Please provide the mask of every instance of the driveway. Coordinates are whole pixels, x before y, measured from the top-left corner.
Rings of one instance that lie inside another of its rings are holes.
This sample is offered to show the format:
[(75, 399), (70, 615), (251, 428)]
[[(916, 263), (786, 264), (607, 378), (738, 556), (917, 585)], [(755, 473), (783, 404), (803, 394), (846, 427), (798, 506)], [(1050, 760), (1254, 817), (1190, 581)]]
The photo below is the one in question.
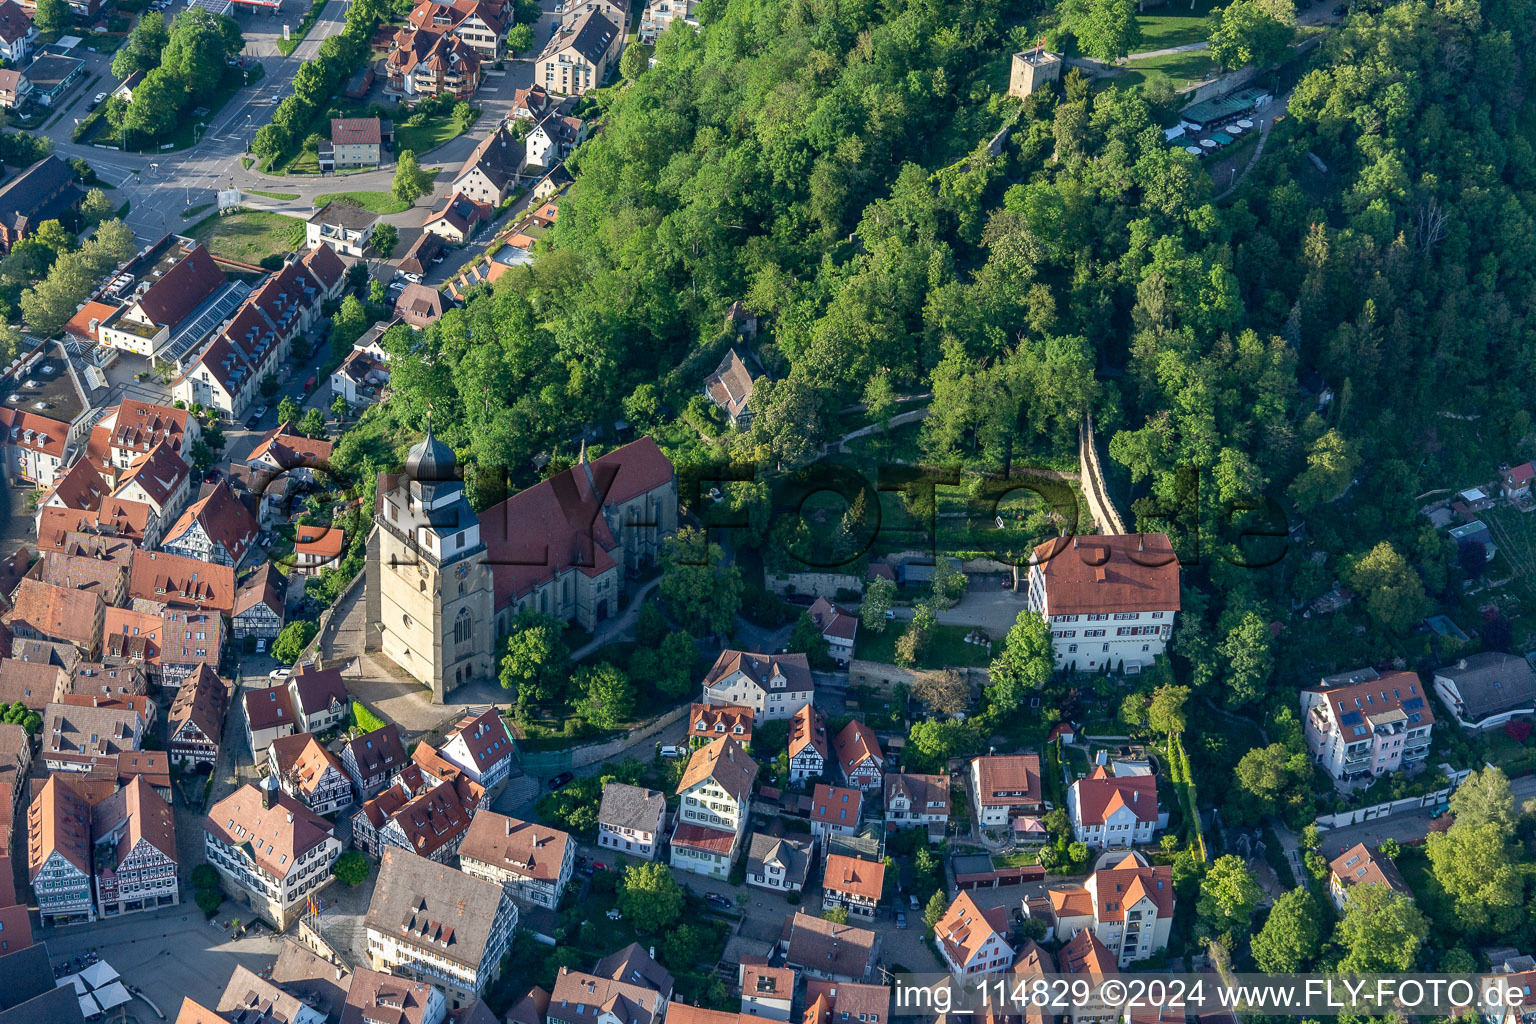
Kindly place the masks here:
[[(1012, 578), (1002, 574), (972, 575), (966, 593), (955, 607), (936, 611), (936, 620), (941, 624), (983, 629), (995, 639), (1001, 639), (1015, 623), (1020, 612), (1028, 609), (1026, 592), (1003, 588), (1003, 582)], [(912, 607), (896, 607), (894, 611), (897, 621), (909, 621), (913, 615)]]

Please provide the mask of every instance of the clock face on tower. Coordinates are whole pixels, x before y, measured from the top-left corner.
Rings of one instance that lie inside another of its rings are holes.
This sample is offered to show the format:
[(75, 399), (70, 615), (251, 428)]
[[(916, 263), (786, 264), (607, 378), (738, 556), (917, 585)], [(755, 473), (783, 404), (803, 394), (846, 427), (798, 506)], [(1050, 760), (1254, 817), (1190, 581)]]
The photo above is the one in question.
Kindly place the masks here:
[(465, 578), (469, 573), (471, 567), (467, 564), (461, 564), (456, 567), (455, 572), (456, 578), (461, 579)]

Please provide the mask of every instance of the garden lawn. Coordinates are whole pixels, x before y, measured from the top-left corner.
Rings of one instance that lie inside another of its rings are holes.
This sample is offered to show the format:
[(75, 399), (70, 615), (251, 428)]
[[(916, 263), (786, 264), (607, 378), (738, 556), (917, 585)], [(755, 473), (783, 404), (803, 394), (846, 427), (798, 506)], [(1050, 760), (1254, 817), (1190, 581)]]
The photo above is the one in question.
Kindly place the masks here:
[(411, 205), (398, 199), (391, 192), (344, 192), (318, 195), (315, 199), (315, 206), (321, 207), (332, 201), (361, 208), (379, 214), (389, 214), (400, 213), (410, 209)]
[(243, 190), (246, 194), (259, 196), (281, 201), (290, 201), (299, 199), (299, 195), (295, 193), (267, 191), (261, 190), (248, 189)]
[(1173, 0), (1149, 12), (1138, 15), (1137, 19), (1143, 39), (1137, 47), (1137, 53), (1173, 47), (1206, 40), (1208, 35), (1207, 16), (1214, 5), (1214, 0), (1194, 0), (1192, 5), (1187, 6), (1178, 0)]
[(466, 131), (474, 122), (462, 124), (449, 113), (427, 118), (425, 124), (413, 126), (398, 123), (395, 128), (395, 149), (396, 153), (411, 150), (420, 158)]
[(304, 221), (281, 214), (261, 211), (242, 211), (221, 216), (213, 215), (191, 227), (188, 234), (204, 244), (213, 255), (255, 265), (265, 256), (299, 250), (303, 247), (305, 232)]
[[(949, 666), (984, 666), (990, 663), (990, 656), (985, 647), (964, 642), (964, 638), (971, 630), (966, 627), (939, 624), (934, 628), (927, 643), (920, 654), (918, 667), (931, 669)], [(855, 658), (890, 664), (895, 664), (895, 643), (907, 625), (903, 621), (889, 623), (884, 633), (861, 629), (856, 640)]]
[(1159, 79), (1164, 80), (1175, 90), (1201, 82), (1218, 71), (1216, 63), (1205, 51), (1188, 51), (1133, 61), (1128, 65), (1130, 72), (1117, 77), (1114, 81), (1132, 84), (1149, 84)]

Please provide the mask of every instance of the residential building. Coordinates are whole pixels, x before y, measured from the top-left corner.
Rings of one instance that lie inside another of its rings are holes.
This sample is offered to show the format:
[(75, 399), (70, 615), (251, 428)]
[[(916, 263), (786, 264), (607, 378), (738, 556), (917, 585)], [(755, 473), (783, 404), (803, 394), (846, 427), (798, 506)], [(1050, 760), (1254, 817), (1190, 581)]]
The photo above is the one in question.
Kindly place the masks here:
[(541, 86), (533, 85), (515, 90), (510, 110), (507, 116), (509, 120), (518, 121), (536, 122), (540, 120), (556, 106), (555, 102)]
[(438, 235), (450, 244), (463, 245), (472, 239), (484, 225), (490, 222), (494, 215), (494, 208), (490, 203), (478, 201), (465, 195), (456, 193), (449, 198), (443, 209), (432, 214), (423, 224), (423, 230)]
[(626, 980), (608, 978), (562, 967), (555, 980), (546, 1014), (547, 1024), (605, 1024), (614, 1020), (626, 1024), (657, 1024), (669, 1008), (660, 993), (644, 985)]
[(56, 477), (39, 502), (34, 518), (34, 528), (39, 527), (44, 509), (55, 508), (86, 512), (98, 510), (103, 499), (110, 493), (111, 487), (94, 466), (89, 458), (81, 458)]
[(671, 867), (726, 878), (738, 851), (748, 823), (752, 790), (758, 773), (758, 766), (735, 739), (727, 736), (694, 751), (677, 789), (680, 800), (676, 827), (671, 840)]
[(374, 858), (380, 857), (383, 847), (380, 833), (393, 817), (415, 795), (417, 791), (403, 781), (397, 781), (374, 797), (364, 802), (351, 816), (353, 846)]
[(628, 31), (631, 19), (631, 0), (574, 0), (563, 7), (560, 20), (562, 29), (572, 27), (589, 12), (597, 12), (622, 31)]
[(654, 45), (657, 38), (671, 27), (672, 22), (680, 22), (687, 25), (695, 31), (699, 31), (700, 23), (696, 14), (698, 0), (649, 0), (643, 11), (638, 34), (640, 42), (646, 45)]
[(89, 804), (58, 776), (49, 776), (42, 789), (28, 807), (28, 879), (37, 898), (41, 922), (45, 925), (96, 921), (96, 905), (93, 896), (91, 854), (91, 810)]
[(507, 58), (506, 35), (513, 23), (513, 14), (510, 5), (490, 0), (454, 0), (448, 3), (437, 0), (422, 0), (409, 13), (407, 20), (413, 31), (430, 34), (449, 34), (459, 39), (486, 61), (499, 61)]
[(166, 444), (162, 443), (149, 453), (136, 458), (119, 481), (112, 495), (113, 500), (148, 505), (151, 515), (147, 524), (149, 536), (157, 543), (166, 526), (173, 523), (190, 496), (191, 467)]
[[(754, 1017), (784, 1022), (790, 1021), (795, 985), (795, 974), (790, 968), (769, 966), (766, 957), (743, 957), (737, 969), (737, 983), (741, 993), (741, 1018)], [(726, 1014), (733, 1019), (729, 1024), (737, 1024), (736, 1015)]]
[(247, 739), (254, 756), (262, 756), (274, 740), (292, 736), (301, 731), (300, 724), (294, 711), (288, 687), (283, 683), (271, 687), (247, 689), (241, 695), (245, 716)]
[[(1123, 968), (1136, 961), (1150, 957), (1166, 947), (1175, 908), (1171, 869), (1168, 865), (1149, 866), (1143, 857), (1130, 851), (1121, 858), (1095, 870), (1082, 885), (1057, 886), (1047, 891), (1048, 908), (1042, 911), (1049, 916), (1047, 938), (1066, 942), (1084, 930), (1091, 931), (1111, 957), (1111, 964)], [(1024, 910), (1033, 917), (1036, 904), (1027, 900)]]
[(833, 749), (838, 763), (840, 776), (846, 785), (860, 789), (877, 789), (881, 787), (883, 775), (883, 754), (873, 731), (861, 721), (854, 720), (849, 722), (833, 741)]
[(755, 384), (755, 378), (735, 348), (731, 348), (716, 368), (704, 381), (704, 394), (714, 404), (723, 411), (736, 429), (745, 430), (750, 426), (751, 414), (748, 406)]
[(13, 0), (5, 0), (0, 6), (0, 57), (14, 67), (25, 66), (33, 45), (38, 37), (38, 32), (29, 13)]
[(858, 831), (862, 807), (863, 795), (861, 790), (818, 783), (813, 790), (810, 818), (811, 835), (819, 840), (823, 850), (827, 845), (827, 840), (833, 835), (851, 835)]
[[(75, 172), (59, 157), (44, 157), (0, 186), (0, 250), (11, 253), (11, 247), (34, 232), (43, 221), (58, 221), (69, 213), (80, 200), (81, 192), (75, 185)], [(25, 89), (35, 95), (38, 85), (27, 68), (22, 76), (27, 82)], [(23, 87), (18, 84), (18, 95)]]
[(402, 27), (396, 34), (386, 61), (387, 93), (403, 98), (428, 97), (446, 93), (458, 99), (467, 99), (474, 94), (481, 80), (483, 59), (468, 42), (451, 32), (420, 31), (412, 27)]
[(637, 943), (633, 943), (603, 958), (595, 964), (591, 973), (598, 977), (635, 984), (660, 994), (663, 1001), (670, 1000), (674, 989), (674, 977)]
[(1357, 886), (1383, 885), (1412, 899), (1412, 892), (1391, 859), (1379, 851), (1372, 851), (1362, 843), (1358, 843), (1329, 862), (1329, 891), (1335, 905), (1340, 912), (1344, 911), (1349, 890)]
[(307, 224), (306, 233), (330, 232), (323, 245), (317, 240), (304, 255), (292, 259), (243, 298), (232, 319), (200, 350), (192, 349), (180, 363), (184, 370), (172, 385), (172, 396), (190, 405), (200, 403), (234, 419), (243, 416), (246, 408), (260, 397), (261, 382), (267, 375), (276, 375), (288, 361), (293, 338), (314, 328), (323, 317), (326, 300), (338, 298), (345, 281), (346, 267), (336, 251), (358, 241), (344, 226)]
[(102, 919), (179, 904), (178, 857), (172, 808), (143, 776), (136, 776), (114, 794), (91, 808), (91, 833), (98, 914)]
[(488, 811), (482, 811), (474, 817), (459, 849), (460, 868), (470, 875), (496, 882), (515, 900), (553, 910), (557, 908), (574, 867), (576, 844), (568, 833)]
[(852, 661), (859, 622), (857, 616), (833, 604), (823, 597), (818, 597), (807, 612), (827, 643), (830, 657), (842, 667), (846, 668)]
[[(73, 669), (65, 669), (45, 655), (37, 659), (9, 658), (0, 659), (0, 704), (21, 703), (31, 710), (41, 713), (59, 695), (67, 691), (69, 673)], [(63, 645), (63, 651), (76, 652), (72, 645)], [(31, 642), (17, 641), (18, 644)]]
[(405, 766), (408, 761), (397, 725), (390, 723), (377, 730), (354, 737), (343, 747), (341, 758), (353, 783), (358, 801), (365, 802), (381, 792), (387, 784), (390, 776)]
[(807, 979), (804, 999), (806, 1007), (801, 1024), (848, 1024), (855, 1021), (865, 1024), (881, 1024), (889, 1019), (891, 989), (885, 984), (865, 984)]
[[(353, 350), (331, 376), (332, 393), (344, 397), (351, 407), (365, 406), (383, 398), (390, 379), (389, 354), (379, 343), (380, 338), (394, 323), (381, 321), (374, 324), (354, 343)], [(411, 247), (397, 269), (409, 281), (419, 282), (430, 266), (434, 255), (441, 251), (441, 243), (437, 236), (422, 233)], [(415, 275), (411, 269), (414, 261)]]
[(501, 785), (509, 776), (515, 760), (514, 744), (505, 723), (493, 705), (481, 713), (462, 718), (445, 736), (438, 750), (442, 758), (460, 769), (471, 779), (490, 791)]
[(215, 665), (220, 664), (223, 640), (223, 615), (220, 611), (190, 609), (170, 607), (160, 617), (162, 646), (160, 654), (160, 681), (166, 685), (176, 685), (203, 664)]
[(305, 732), (276, 739), (269, 746), (267, 752), (268, 772), (277, 779), (282, 790), (317, 814), (326, 815), (343, 810), (353, 803), (351, 782), (337, 756), (320, 743), (313, 733)]
[(150, 613), (160, 613), (172, 607), (205, 609), (231, 615), (234, 606), (235, 576), (233, 568), (161, 551), (141, 550), (132, 554), (127, 592), (135, 610)]
[(422, 329), (441, 318), (445, 309), (452, 308), (452, 301), (437, 289), (423, 284), (407, 283), (396, 300), (393, 312), (396, 320), (416, 329)]
[[(6, 801), (0, 801), (0, 831), (6, 831), (18, 810), (33, 757), (30, 736), (21, 725), (0, 722), (0, 786), (9, 787), (10, 797), (8, 815)], [(0, 857), (7, 856), (10, 850), (6, 844), (0, 842)]]
[(1031, 558), (1028, 581), (1028, 608), (1040, 614), (1051, 627), (1057, 669), (1066, 672), (1116, 670), (1135, 673), (1149, 666), (1164, 650), (1180, 605), (1179, 564), (1166, 534), (1147, 534), (1059, 538), (1036, 547)]
[(1505, 497), (1512, 500), (1519, 500), (1529, 495), (1533, 479), (1536, 479), (1536, 464), (1529, 461), (1503, 471), (1501, 482), (1501, 489)]
[(321, 669), (311, 660), (296, 665), (288, 680), (293, 709), (301, 731), (323, 733), (338, 726), (349, 716), (350, 700), (340, 669)]
[(380, 851), (391, 847), (408, 850), (419, 857), (445, 864), (456, 855), (477, 811), (486, 805), (485, 790), (467, 778), (457, 777), (448, 783), (427, 785), (399, 807), (376, 832)]
[(131, 104), (134, 92), (145, 78), (147, 73), (142, 70), (136, 70), (114, 88), (112, 95), (123, 100), (123, 102)]
[(296, 527), (294, 549), (295, 563), (292, 571), (302, 576), (318, 576), (324, 568), (337, 566), (341, 558), (346, 539), (345, 531), (340, 528), (301, 524)]
[(1005, 972), (1013, 965), (1015, 952), (1008, 940), (1009, 927), (1006, 907), (995, 907), (984, 910), (977, 904), (969, 891), (962, 891), (952, 902), (935, 928), (935, 939), (942, 957), (951, 974), (959, 979)]
[[(200, 311), (225, 290), (229, 282), (206, 248), (199, 244), (188, 250), (173, 245), (142, 267), (128, 300), (96, 327), (96, 338), (102, 344), (157, 360), (165, 354), (174, 336)], [(146, 454), (147, 448), (133, 457)]]
[(1312, 758), (1334, 781), (1336, 788), (1345, 791), (1367, 785), (1375, 778), (1428, 758), (1434, 719), (1416, 672), (1400, 671), (1381, 676), (1374, 669), (1367, 668), (1325, 678), (1316, 686), (1303, 689), (1300, 694), (1304, 735)]
[(1036, 754), (1020, 755), (986, 756), (974, 758), (970, 766), (972, 797), (976, 804), (977, 820), (984, 828), (1006, 827), (1016, 815), (1038, 814), (1042, 808), (1040, 760)]
[(171, 554), (238, 569), (256, 549), (255, 545), (260, 531), (256, 519), (221, 478), (206, 495), (193, 502), (165, 534), (161, 541), (162, 549)]
[(1067, 807), (1076, 840), (1088, 846), (1106, 849), (1150, 844), (1159, 826), (1159, 809), (1156, 778), (1151, 775), (1113, 775), (1103, 766), (1096, 766), (1088, 777), (1079, 779), (1070, 786), (1067, 793)]
[(380, 219), (378, 215), (359, 207), (332, 201), (315, 212), (306, 222), (306, 245), (311, 248), (321, 245), (329, 247), (337, 253), (361, 258), (365, 253)]
[(91, 592), (100, 596), (104, 605), (121, 605), (125, 602), (127, 587), (127, 566), (121, 562), (84, 555), (75, 555), (60, 551), (44, 551), (28, 571), (27, 577), (70, 590)]
[(105, 605), (100, 594), (50, 585), (39, 580), (24, 578), (11, 596), (11, 607), (0, 615), (0, 622), (17, 638), (72, 644), (88, 657), (94, 659), (101, 650), (105, 615)]
[(695, 703), (690, 706), (688, 717), (688, 743), (693, 746), (700, 746), (714, 739), (728, 735), (733, 737), (744, 746), (750, 746), (754, 714), (751, 708), (726, 705), (715, 705)]
[[(378, 166), (381, 162), (387, 123), (376, 117), (336, 118), (331, 119), (329, 147), (322, 143), (320, 150), (321, 171)], [(392, 124), (387, 132), (392, 135)]]
[(32, 90), (31, 84), (23, 72), (12, 69), (2, 69), (0, 73), (0, 108), (13, 109), (23, 106), (30, 102)]
[(704, 679), (702, 699), (705, 703), (752, 707), (758, 723), (789, 718), (802, 707), (812, 702), (815, 687), (805, 654), (764, 655), (729, 649), (722, 651)]
[(299, 433), (294, 424), (285, 421), (264, 435), (246, 458), (245, 465), (254, 472), (285, 473), (304, 483), (316, 483), (315, 470), (326, 471), (334, 446), (328, 440), (309, 438)]
[(247, 784), (212, 807), (204, 823), (207, 860), (218, 870), (225, 891), (281, 931), (305, 911), (310, 897), (332, 881), (331, 868), (342, 847), (330, 823), (278, 788), (277, 779), (269, 776), (259, 786)]
[(232, 686), (223, 680), (206, 664), (200, 664), (194, 672), (182, 681), (168, 713), (168, 752), (173, 763), (192, 770), (204, 765), (212, 768), (217, 764), (224, 722), (232, 694)]
[(596, 9), (583, 13), (575, 22), (556, 31), (535, 61), (535, 81), (549, 93), (580, 96), (602, 85), (612, 62), (616, 61), (623, 42), (623, 31)]
[(522, 173), (536, 176), (540, 175), (563, 162), (577, 146), (586, 138), (587, 130), (586, 122), (579, 118), (552, 111), (529, 130), (524, 140), (525, 156)]
[(378, 879), (366, 917), (367, 945), (371, 968), (443, 988), (451, 1011), (471, 1004), (497, 979), (519, 915), (515, 905), (499, 885), (395, 848), (384, 849)]
[(778, 948), (784, 953), (784, 963), (807, 977), (847, 982), (862, 982), (873, 972), (879, 949), (878, 933), (850, 924), (839, 925), (803, 910), (787, 915)]
[(873, 862), (834, 853), (826, 857), (823, 885), (823, 910), (830, 910), (840, 907), (845, 908), (851, 918), (873, 919), (883, 891), (885, 866), (883, 862)]
[(930, 843), (944, 840), (950, 809), (950, 793), (947, 778), (941, 775), (891, 773), (884, 776), (884, 810), (887, 831), (897, 831), (905, 828), (920, 827), (926, 829)]
[(787, 740), (787, 749), (789, 756), (789, 776), (792, 783), (820, 778), (825, 770), (829, 750), (825, 716), (812, 705), (808, 703), (797, 709), (791, 717)]
[(65, 682), (65, 690), (57, 695), (60, 702), (67, 696), (106, 698), (139, 697), (149, 696), (149, 681), (147, 675), (137, 666), (82, 661), (76, 663), (72, 673)]
[(1488, 730), (1503, 725), (1515, 717), (1536, 715), (1536, 674), (1524, 658), (1506, 653), (1482, 652), (1459, 660), (1455, 663), (1435, 670), (1433, 685), (1438, 696), (1460, 726), (1468, 730)]
[[(216, 1006), (218, 1016), (195, 1024), (215, 1024), (219, 1021), (236, 1021), (242, 1024), (326, 1024), (328, 1018), (325, 1012), (314, 1007), (243, 965), (236, 965)], [(176, 1024), (189, 1024), (179, 1020)]]
[(102, 758), (116, 759), (118, 754), (140, 749), (147, 724), (147, 709), (155, 706), (146, 697), (99, 700), (98, 698), (67, 698), (88, 702), (82, 706), (71, 703), (51, 703), (44, 709), (41, 754), (49, 771), (87, 771)]
[(428, 983), (398, 978), (392, 975), (359, 967), (354, 970), (347, 990), (339, 1024), (443, 1024), (447, 1013), (446, 1000), (441, 990)]
[(264, 562), (241, 577), (237, 583), (233, 614), (231, 618), (234, 639), (241, 640), (248, 636), (271, 641), (279, 635), (284, 625), (285, 613), (284, 591), (287, 580), (271, 563)]
[[(198, 421), (185, 410), (136, 400), (125, 400), (104, 415), (91, 430), (85, 456), (81, 461), (89, 465), (110, 485), (115, 486), (136, 460), (163, 444), (186, 460), (190, 459), (191, 446), (201, 438), (202, 429)], [(211, 265), (211, 257), (194, 253), (173, 266), (136, 301), (124, 309), (142, 318), (158, 317), (167, 319), (178, 315), (179, 310), (168, 306), (169, 293), (159, 292), (165, 283), (189, 285), (194, 282), (178, 282), (177, 268), (187, 268), (187, 276), (194, 273), (190, 268), (206, 258)], [(214, 287), (221, 285), (224, 278), (220, 272)]]
[(806, 884), (815, 855), (816, 846), (813, 841), (786, 836), (780, 837), (753, 832), (748, 849), (746, 884), (776, 892), (801, 892)]
[(609, 782), (604, 786), (598, 819), (598, 846), (653, 861), (659, 851), (659, 840), (665, 826), (666, 800), (661, 792), (618, 782)]

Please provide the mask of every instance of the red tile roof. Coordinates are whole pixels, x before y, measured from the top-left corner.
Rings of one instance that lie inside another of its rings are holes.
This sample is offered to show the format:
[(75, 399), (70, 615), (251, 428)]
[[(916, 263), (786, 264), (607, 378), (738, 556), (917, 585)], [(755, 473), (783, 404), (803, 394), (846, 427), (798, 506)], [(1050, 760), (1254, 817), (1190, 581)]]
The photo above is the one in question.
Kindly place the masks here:
[(1159, 919), (1173, 915), (1174, 899), (1171, 865), (1146, 866), (1140, 863), (1135, 854), (1127, 853), (1122, 859), (1110, 866), (1096, 871), (1090, 879), (1096, 895), (1095, 919), (1099, 922), (1123, 920), (1125, 908), (1133, 906), (1143, 898), (1149, 899), (1155, 905)]
[(479, 714), (462, 718), (444, 738), (444, 745), (456, 737), (462, 738), (475, 764), (476, 770), (483, 773), (499, 762), (512, 755), (512, 742), (506, 726), (496, 708), (492, 706)]
[(234, 494), (222, 477), (207, 495), (190, 505), (164, 537), (163, 543), (168, 546), (173, 545), (197, 523), (212, 541), (223, 546), (236, 564), (240, 563), (259, 533), (259, 526), (247, 508)]
[(345, 542), (345, 531), (340, 528), (336, 528), (313, 525), (301, 525), (296, 529), (295, 553), (312, 556), (332, 562), (339, 557)]
[(704, 850), (712, 853), (721, 854), (728, 853), (734, 846), (736, 839), (735, 834), (728, 830), (715, 829), (689, 823), (683, 823), (676, 826), (671, 841), (672, 845)]
[(1061, 538), (1035, 547), (1032, 560), (1044, 577), (1047, 610), (1050, 615), (1163, 610), (1176, 611), (1180, 608), (1179, 565), (1167, 535), (1158, 533), (1139, 535), (1086, 536), (1071, 539)]
[(1372, 852), (1362, 843), (1358, 843), (1329, 862), (1330, 870), (1343, 887), (1372, 884), (1384, 885), (1398, 892), (1410, 892), (1409, 888), (1391, 860), (1382, 854)]
[(882, 893), (885, 868), (883, 862), (870, 862), (839, 854), (830, 854), (826, 860), (823, 888), (878, 901)]
[(1063, 973), (1083, 973), (1100, 975), (1117, 974), (1118, 970), (1114, 957), (1094, 933), (1092, 928), (1083, 928), (1060, 952), (1060, 966)]
[[(264, 807), (263, 792), (253, 785), (247, 784), (212, 807), (204, 822), (205, 831), (232, 846), (240, 847), (244, 844), (259, 867), (277, 879), (286, 878), (290, 872), (308, 868), (298, 862), (304, 854), (333, 837), (332, 825), (285, 793), (273, 793), (271, 808)], [(251, 843), (258, 837), (261, 843)]]
[(61, 502), (63, 508), (74, 510), (93, 510), (99, 508), (103, 498), (108, 492), (107, 483), (87, 459), (81, 458), (61, 476), (57, 478), (45, 501), (56, 499)]
[(378, 117), (365, 117), (363, 118), (335, 118), (331, 119), (330, 138), (334, 145), (381, 145), (381, 123)]
[(206, 608), (229, 614), (233, 612), (235, 583), (234, 568), (172, 554), (141, 549), (133, 554), (128, 591), (131, 598), (172, 606)]
[(12, 597), (12, 608), (0, 620), (15, 632), (18, 625), (27, 626), (43, 637), (63, 639), (82, 647), (90, 647), (96, 638), (95, 630), (103, 607), (101, 595), (95, 592), (70, 589), (28, 578), (22, 580)]
[(845, 773), (851, 773), (869, 761), (873, 761), (878, 769), (883, 757), (880, 746), (872, 730), (862, 722), (855, 720), (849, 722), (834, 740), (834, 747), (841, 765)]
[(97, 326), (117, 311), (117, 307), (92, 300), (86, 303), (65, 325), (65, 331), (74, 336), (93, 341), (98, 340), (97, 332), (92, 322)]
[(476, 814), (465, 835), (459, 851), (460, 858), (469, 858), (500, 868), (513, 871), (526, 878), (553, 883), (559, 880), (567, 850), (572, 848), (573, 840), (569, 834), (545, 825), (532, 823), (485, 810)]
[(985, 756), (976, 759), (980, 784), (975, 798), (984, 806), (1013, 806), (1023, 804), (1039, 803), (1041, 799), (1040, 758), (1033, 754), (1019, 755)]
[(862, 791), (855, 789), (817, 783), (813, 792), (810, 821), (857, 827), (862, 805)]
[(308, 438), (299, 433), (291, 423), (283, 422), (264, 435), (246, 459), (247, 465), (266, 458), (281, 469), (310, 468), (328, 463), (334, 446), (327, 440)]
[(788, 755), (792, 758), (809, 746), (824, 759), (828, 756), (828, 742), (825, 718), (811, 703), (800, 707), (791, 718), (789, 724), (787, 744)]
[(693, 753), (678, 784), (676, 793), (680, 794), (710, 778), (731, 797), (739, 801), (748, 799), (759, 770), (758, 766), (735, 738), (728, 736), (713, 740)]
[(162, 647), (161, 636), (165, 625), (161, 616), (108, 606), (105, 610), (105, 622), (103, 632), (103, 656), (141, 662), (156, 666), (161, 664)]
[(163, 511), (178, 487), (189, 475), (190, 467), (173, 449), (169, 444), (162, 443), (146, 454), (134, 460), (114, 491), (114, 495), (121, 493), (133, 483), (137, 483), (158, 507)]
[(1072, 786), (1076, 791), (1080, 818), (1084, 824), (1092, 826), (1102, 825), (1121, 808), (1128, 808), (1138, 821), (1156, 821), (1158, 816), (1158, 801), (1156, 779), (1152, 775), (1130, 776), (1110, 776), (1103, 767), (1097, 767), (1089, 777), (1077, 780)]
[(1008, 928), (1006, 907), (997, 907), (984, 910), (976, 904), (969, 891), (962, 891), (953, 901), (935, 928), (935, 938), (944, 947), (955, 964), (966, 965), (994, 936), (1006, 939)]
[(69, 424), (31, 411), (0, 407), (0, 427), (4, 427), (10, 444), (62, 459), (69, 430)]
[(712, 705), (695, 703), (690, 706), (688, 717), (688, 734), (690, 738), (712, 739), (717, 736), (730, 735), (736, 737), (742, 744), (750, 744), (754, 717), (753, 709), (730, 705)]
[[(579, 464), (513, 496), (481, 514), (481, 532), (490, 554), (498, 610), (571, 566), (591, 577), (615, 567), (610, 553), (617, 547), (603, 515), (582, 514), (582, 505), (591, 500), (592, 488), (586, 469)], [(626, 502), (675, 481), (674, 469), (653, 440), (646, 436), (590, 462), (591, 480), (609, 483), (602, 500), (604, 508)]]
[(249, 689), (242, 693), (242, 700), (250, 730), (255, 732), (292, 723), (297, 729), (297, 717), (292, 706), (291, 696), (287, 687), (281, 684), (272, 687)]

